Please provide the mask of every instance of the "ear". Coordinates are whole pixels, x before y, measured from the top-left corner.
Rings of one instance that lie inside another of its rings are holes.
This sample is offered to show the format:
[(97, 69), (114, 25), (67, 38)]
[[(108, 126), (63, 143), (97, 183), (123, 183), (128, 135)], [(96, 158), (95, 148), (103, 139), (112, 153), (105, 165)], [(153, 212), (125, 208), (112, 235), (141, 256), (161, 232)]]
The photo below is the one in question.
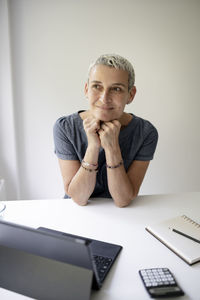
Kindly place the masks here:
[(129, 92), (129, 97), (127, 103), (128, 104), (130, 104), (133, 100), (135, 96), (136, 92), (137, 91), (135, 86), (133, 86)]
[(87, 82), (85, 84), (84, 91), (86, 98), (88, 95), (88, 83)]

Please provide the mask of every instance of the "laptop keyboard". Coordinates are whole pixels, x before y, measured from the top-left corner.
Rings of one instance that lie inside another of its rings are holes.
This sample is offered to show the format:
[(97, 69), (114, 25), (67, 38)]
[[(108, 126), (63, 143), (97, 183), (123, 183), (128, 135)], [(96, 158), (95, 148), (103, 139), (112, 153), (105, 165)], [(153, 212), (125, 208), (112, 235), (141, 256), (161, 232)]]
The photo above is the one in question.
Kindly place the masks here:
[(105, 257), (96, 255), (93, 256), (94, 260), (96, 266), (100, 281), (102, 282), (107, 274), (112, 264), (112, 258)]

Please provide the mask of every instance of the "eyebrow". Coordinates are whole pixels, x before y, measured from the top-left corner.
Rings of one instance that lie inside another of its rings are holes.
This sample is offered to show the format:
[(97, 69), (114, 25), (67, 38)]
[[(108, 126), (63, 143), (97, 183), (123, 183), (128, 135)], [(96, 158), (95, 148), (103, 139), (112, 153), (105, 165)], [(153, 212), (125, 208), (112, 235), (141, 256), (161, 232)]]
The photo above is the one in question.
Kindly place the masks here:
[(93, 81), (90, 82), (92, 83), (103, 83), (100, 81), (93, 80)]
[(117, 85), (125, 87), (127, 87), (125, 84), (121, 83), (114, 83), (111, 85)]
[[(112, 86), (118, 85), (119, 86), (127, 87), (125, 84), (116, 82), (117, 83), (112, 83)], [(95, 83), (102, 84), (102, 83), (103, 82), (94, 80), (92, 81), (91, 82), (91, 83)]]

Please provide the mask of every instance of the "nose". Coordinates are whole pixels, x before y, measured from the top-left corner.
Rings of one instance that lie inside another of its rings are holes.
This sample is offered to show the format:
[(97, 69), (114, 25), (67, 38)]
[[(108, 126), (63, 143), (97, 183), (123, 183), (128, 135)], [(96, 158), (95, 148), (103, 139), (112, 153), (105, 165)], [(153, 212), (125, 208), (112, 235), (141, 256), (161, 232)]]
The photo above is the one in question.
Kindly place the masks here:
[(102, 92), (102, 93), (99, 100), (104, 104), (109, 103), (111, 102), (111, 98), (110, 97), (109, 91), (106, 91)]

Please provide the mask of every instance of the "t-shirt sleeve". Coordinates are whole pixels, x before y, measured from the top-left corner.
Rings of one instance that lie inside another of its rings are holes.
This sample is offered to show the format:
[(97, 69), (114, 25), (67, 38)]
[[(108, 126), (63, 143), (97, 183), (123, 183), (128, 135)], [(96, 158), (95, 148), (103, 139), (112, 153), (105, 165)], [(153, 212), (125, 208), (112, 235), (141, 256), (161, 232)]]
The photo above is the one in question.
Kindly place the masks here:
[(63, 118), (59, 118), (54, 125), (53, 129), (54, 145), (54, 151), (58, 158), (62, 159), (63, 160), (78, 160), (78, 156), (77, 155), (74, 147), (72, 138), (70, 134), (71, 131), (69, 125), (66, 120), (66, 118), (62, 117)]
[(156, 128), (151, 124), (149, 123), (147, 127), (145, 130), (144, 140), (135, 158), (135, 160), (148, 161), (153, 159), (157, 144), (158, 140), (158, 132)]

